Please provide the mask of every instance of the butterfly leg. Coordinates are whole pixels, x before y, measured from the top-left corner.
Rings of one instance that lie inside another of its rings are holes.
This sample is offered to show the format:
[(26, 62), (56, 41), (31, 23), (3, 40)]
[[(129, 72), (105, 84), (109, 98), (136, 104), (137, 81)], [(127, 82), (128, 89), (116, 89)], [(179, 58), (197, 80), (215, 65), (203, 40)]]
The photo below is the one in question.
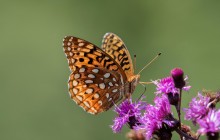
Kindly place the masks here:
[(138, 82), (141, 84), (146, 84), (144, 85), (153, 84), (153, 82), (152, 82)]

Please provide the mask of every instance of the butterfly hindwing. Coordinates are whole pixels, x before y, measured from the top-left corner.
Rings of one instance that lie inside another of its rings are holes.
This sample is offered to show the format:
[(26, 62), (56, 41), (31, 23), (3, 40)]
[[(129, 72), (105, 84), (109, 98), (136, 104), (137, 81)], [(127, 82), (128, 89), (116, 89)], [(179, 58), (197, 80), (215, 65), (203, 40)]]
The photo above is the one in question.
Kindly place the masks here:
[(116, 72), (104, 69), (98, 68), (93, 68), (85, 66), (84, 66), (80, 68), (76, 67), (75, 71), (72, 72), (69, 78), (69, 92), (72, 99), (80, 106), (86, 111), (92, 114), (97, 114), (104, 111), (108, 110), (115, 102), (117, 102), (123, 97), (121, 91), (120, 87), (122, 86), (120, 74)]

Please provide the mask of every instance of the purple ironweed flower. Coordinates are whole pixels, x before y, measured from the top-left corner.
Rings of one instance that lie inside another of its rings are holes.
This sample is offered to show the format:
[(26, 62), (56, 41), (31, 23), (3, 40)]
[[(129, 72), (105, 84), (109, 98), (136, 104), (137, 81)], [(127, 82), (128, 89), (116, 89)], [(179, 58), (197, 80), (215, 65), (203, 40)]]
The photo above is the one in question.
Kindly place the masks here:
[(151, 138), (153, 133), (158, 130), (162, 128), (163, 126), (163, 124), (165, 124), (171, 127), (173, 127), (175, 124), (176, 123), (171, 116), (170, 104), (168, 99), (166, 95), (163, 94), (161, 97), (156, 97), (154, 101), (155, 102), (155, 106), (151, 105), (147, 105), (146, 110), (146, 111), (139, 121), (140, 121), (140, 125), (136, 126), (135, 129), (138, 130), (145, 130), (145, 135), (147, 139), (149, 139)]
[(167, 77), (165, 78), (153, 81), (152, 82), (157, 86), (156, 89), (157, 91), (155, 92), (156, 94), (167, 93), (165, 94), (170, 93), (174, 93), (172, 94), (178, 93), (178, 89), (176, 88), (175, 87), (172, 77)]
[[(139, 120), (141, 116), (141, 111), (146, 109), (146, 103), (142, 101), (141, 101), (136, 102), (132, 103), (132, 99), (126, 99), (126, 100), (122, 102), (119, 106), (116, 106), (114, 111), (119, 115), (113, 120), (114, 124), (111, 127), (114, 133), (120, 132), (120, 131), (125, 124), (127, 123), (129, 124), (131, 129), (133, 129), (134, 126), (139, 125)], [(140, 99), (142, 100), (142, 98)]]
[(148, 140), (149, 139), (152, 137), (153, 132), (154, 132), (159, 128), (157, 123), (160, 123), (158, 122), (157, 121), (157, 117), (156, 119), (157, 113), (157, 112), (156, 108), (152, 105), (147, 105), (146, 110), (146, 111), (139, 121), (141, 125), (136, 126), (135, 129), (136, 130), (144, 130), (145, 134), (145, 136)]
[[(166, 122), (165, 118), (169, 115), (171, 114), (171, 110), (170, 107), (171, 107), (168, 99), (167, 96), (163, 95), (160, 97), (157, 96), (154, 100), (155, 106), (157, 110), (157, 114), (155, 115), (157, 115), (157, 119), (159, 122), (158, 121), (158, 125), (161, 129), (162, 125), (162, 122)], [(167, 125), (171, 125), (172, 127), (172, 123), (168, 123)]]
[[(172, 77), (167, 77), (165, 78), (153, 81), (152, 82), (157, 86), (156, 89), (157, 91), (154, 93), (159, 94), (166, 93), (164, 94), (172, 93), (174, 96), (174, 94), (178, 94), (179, 92), (178, 88), (175, 87), (174, 81)], [(192, 87), (190, 86), (184, 86), (182, 89), (186, 91), (187, 91)], [(184, 81), (188, 80), (188, 78), (187, 76), (184, 80)]]
[(198, 133), (202, 134), (203, 135), (209, 133), (215, 133), (220, 131), (220, 110), (216, 111), (217, 110), (210, 110), (208, 114), (204, 118), (197, 120), (198, 125), (199, 123), (200, 128), (198, 129)]
[(200, 119), (206, 115), (208, 110), (208, 106), (210, 99), (209, 97), (204, 96), (200, 93), (198, 93), (198, 96), (192, 99), (192, 100), (189, 104), (189, 108), (184, 108), (183, 110), (185, 113), (185, 119), (188, 120), (192, 120), (193, 123), (196, 124), (197, 119)]

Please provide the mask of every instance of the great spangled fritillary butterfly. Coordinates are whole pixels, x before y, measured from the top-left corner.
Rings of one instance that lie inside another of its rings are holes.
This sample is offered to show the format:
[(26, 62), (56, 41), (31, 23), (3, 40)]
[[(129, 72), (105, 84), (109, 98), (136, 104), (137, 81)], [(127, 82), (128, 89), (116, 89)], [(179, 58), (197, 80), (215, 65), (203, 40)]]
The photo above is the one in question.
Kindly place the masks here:
[(82, 39), (76, 37), (70, 36), (66, 36), (63, 41), (64, 52), (65, 52), (71, 72), (68, 83), (70, 96), (74, 101), (86, 111), (92, 114), (97, 114), (101, 112), (106, 111), (110, 108), (116, 103), (123, 99), (129, 98), (132, 93), (133, 93), (136, 86), (140, 79), (140, 75), (134, 75), (134, 71), (132, 62), (130, 54), (122, 40), (116, 35), (112, 33), (105, 33), (102, 44), (102, 49), (91, 43)]

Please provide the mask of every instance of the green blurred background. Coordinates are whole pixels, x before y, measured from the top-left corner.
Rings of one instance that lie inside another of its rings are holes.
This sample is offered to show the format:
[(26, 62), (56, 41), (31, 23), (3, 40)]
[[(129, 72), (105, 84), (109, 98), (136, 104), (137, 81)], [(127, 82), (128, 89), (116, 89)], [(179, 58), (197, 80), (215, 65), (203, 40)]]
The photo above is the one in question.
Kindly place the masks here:
[[(184, 93), (183, 104), (186, 107), (191, 97), (195, 96), (199, 90), (206, 89), (218, 90), (220, 78), (219, 74), (220, 34), (220, 1), (215, 0), (211, 1), (201, 0), (186, 0), (182, 1), (176, 0), (139, 0), (135, 1), (127, 0), (113, 0), (109, 1), (87, 0), (61, 0), (63, 1), (41, 0), (36, 1), (30, 0), (10, 1), (0, 0), (0, 91), (1, 95), (0, 104), (0, 140), (7, 140), (100, 140), (125, 139), (125, 135), (128, 130), (126, 126), (120, 134), (113, 134), (109, 126), (116, 114), (111, 110), (96, 116), (91, 115), (85, 112), (74, 103), (69, 97), (68, 93), (67, 80), (70, 73), (62, 47), (62, 38), (67, 35), (72, 35), (83, 38), (99, 46), (101, 45), (102, 36), (107, 32), (111, 32), (115, 33), (121, 37), (130, 51), (131, 55), (137, 54), (137, 69), (139, 70), (160, 51), (163, 55), (147, 69), (142, 72), (141, 77), (141, 81), (148, 81), (167, 76), (172, 68), (177, 67), (181, 67), (189, 77), (189, 81), (192, 88), (189, 93)], [(151, 103), (155, 86), (147, 85), (147, 101)], [(140, 96), (143, 89), (140, 85), (134, 94), (135, 98)]]

